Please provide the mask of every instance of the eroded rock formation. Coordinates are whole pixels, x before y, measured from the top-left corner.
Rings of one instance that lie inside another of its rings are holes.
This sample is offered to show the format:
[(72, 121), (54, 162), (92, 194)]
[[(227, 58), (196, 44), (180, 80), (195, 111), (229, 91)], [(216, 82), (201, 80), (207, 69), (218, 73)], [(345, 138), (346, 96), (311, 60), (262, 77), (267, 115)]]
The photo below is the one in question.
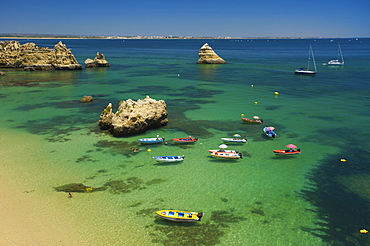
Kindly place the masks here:
[(78, 70), (83, 68), (77, 61), (70, 49), (67, 48), (61, 41), (56, 44), (53, 49), (46, 47), (39, 47), (34, 43), (29, 43), (21, 44), (17, 41), (0, 41), (0, 68), (23, 68), (26, 70), (49, 70), (53, 69), (62, 70)]
[(200, 48), (199, 53), (199, 58), (197, 62), (197, 64), (222, 64), (226, 63), (225, 60), (218, 56), (214, 50), (207, 44), (209, 43), (206, 43)]
[(110, 64), (106, 60), (104, 55), (98, 52), (95, 57), (94, 60), (89, 58), (85, 60), (85, 67), (110, 67)]
[(99, 125), (102, 130), (110, 130), (114, 136), (119, 137), (134, 135), (145, 131), (152, 128), (157, 128), (166, 125), (168, 121), (167, 117), (168, 113), (166, 110), (166, 103), (162, 100), (155, 100), (146, 95), (146, 99), (134, 101), (130, 99), (120, 102), (116, 113), (113, 113), (113, 107), (110, 102), (100, 116)]

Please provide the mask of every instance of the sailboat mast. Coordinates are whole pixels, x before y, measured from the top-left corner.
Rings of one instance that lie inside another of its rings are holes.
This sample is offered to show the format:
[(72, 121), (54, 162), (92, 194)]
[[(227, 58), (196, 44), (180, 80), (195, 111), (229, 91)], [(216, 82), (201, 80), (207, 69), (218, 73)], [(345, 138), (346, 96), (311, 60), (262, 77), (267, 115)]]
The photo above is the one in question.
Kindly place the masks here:
[(338, 61), (339, 59), (339, 54), (341, 58), (340, 62), (341, 61), (344, 65), (344, 60), (341, 49), (339, 42), (338, 45)]
[(317, 69), (314, 56), (313, 50), (311, 45), (310, 44), (310, 48), (312, 55), (313, 63), (314, 65), (315, 71), (316, 73)]

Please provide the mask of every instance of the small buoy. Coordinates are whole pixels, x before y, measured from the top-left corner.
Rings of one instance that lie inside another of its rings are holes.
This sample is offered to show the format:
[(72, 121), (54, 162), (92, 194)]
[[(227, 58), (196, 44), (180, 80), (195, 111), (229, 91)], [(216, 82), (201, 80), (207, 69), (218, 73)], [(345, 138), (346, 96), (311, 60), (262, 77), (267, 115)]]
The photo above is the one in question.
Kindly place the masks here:
[(176, 75), (179, 76), (180, 76), (180, 74)]
[(254, 85), (251, 85), (251, 87), (254, 87)]
[(347, 160), (343, 158), (339, 160), (342, 162), (346, 162)]
[(244, 114), (241, 114), (242, 117), (244, 117)]
[(151, 149), (147, 149), (148, 152), (153, 151)]
[(254, 102), (254, 104), (258, 104), (258, 102)]
[(275, 91), (274, 93), (275, 95), (279, 95), (279, 92)]
[(361, 229), (359, 232), (363, 234), (365, 234), (369, 232), (365, 229)]

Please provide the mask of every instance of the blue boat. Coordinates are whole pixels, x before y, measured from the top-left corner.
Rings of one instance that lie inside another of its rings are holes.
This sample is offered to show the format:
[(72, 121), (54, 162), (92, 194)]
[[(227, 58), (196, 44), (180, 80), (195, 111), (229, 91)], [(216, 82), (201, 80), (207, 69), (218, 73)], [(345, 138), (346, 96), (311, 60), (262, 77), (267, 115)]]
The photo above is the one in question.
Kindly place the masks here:
[(154, 138), (146, 138), (138, 139), (139, 142), (143, 144), (156, 144), (164, 142), (165, 138), (163, 137), (156, 137)]
[(152, 157), (158, 162), (176, 162), (183, 161), (185, 157), (184, 155), (180, 156), (158, 156)]
[(273, 130), (276, 128), (272, 127), (264, 127), (263, 130), (267, 137), (274, 138), (276, 138), (278, 136)]

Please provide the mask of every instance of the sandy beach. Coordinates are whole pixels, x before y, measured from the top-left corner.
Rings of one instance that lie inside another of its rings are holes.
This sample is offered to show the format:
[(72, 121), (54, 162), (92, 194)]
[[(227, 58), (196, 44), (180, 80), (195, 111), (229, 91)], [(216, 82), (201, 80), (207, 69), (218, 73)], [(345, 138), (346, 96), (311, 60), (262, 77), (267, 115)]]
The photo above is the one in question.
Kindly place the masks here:
[[(63, 203), (59, 208), (54, 206), (59, 204), (55, 202), (53, 197), (48, 198), (38, 189), (37, 184), (27, 178), (27, 173), (33, 172), (39, 168), (28, 164), (33, 163), (34, 160), (22, 159), (31, 154), (36, 159), (39, 146), (35, 145), (35, 141), (22, 141), (23, 135), (2, 131), (0, 145), (2, 160), (0, 167), (0, 245), (76, 245), (81, 243), (81, 234), (76, 230), (77, 226), (73, 221), (68, 214), (63, 213)], [(68, 199), (66, 194), (61, 193), (57, 195)], [(24, 162), (22, 168), (19, 167), (19, 162)]]
[[(57, 166), (58, 170), (47, 162), (54, 161), (43, 159), (48, 151), (47, 142), (38, 136), (13, 132), (2, 130), (0, 145), (2, 160), (0, 168), (0, 245), (35, 246), (66, 245), (137, 245), (132, 242), (145, 242), (150, 245), (149, 237), (142, 236), (144, 232), (136, 232), (129, 222), (123, 223), (105, 202), (109, 202), (102, 193), (82, 194), (74, 193), (72, 198), (68, 198), (68, 194), (63, 192), (56, 192), (51, 186), (55, 180), (68, 180), (73, 174), (63, 166)], [(35, 175), (40, 179), (34, 179)]]

